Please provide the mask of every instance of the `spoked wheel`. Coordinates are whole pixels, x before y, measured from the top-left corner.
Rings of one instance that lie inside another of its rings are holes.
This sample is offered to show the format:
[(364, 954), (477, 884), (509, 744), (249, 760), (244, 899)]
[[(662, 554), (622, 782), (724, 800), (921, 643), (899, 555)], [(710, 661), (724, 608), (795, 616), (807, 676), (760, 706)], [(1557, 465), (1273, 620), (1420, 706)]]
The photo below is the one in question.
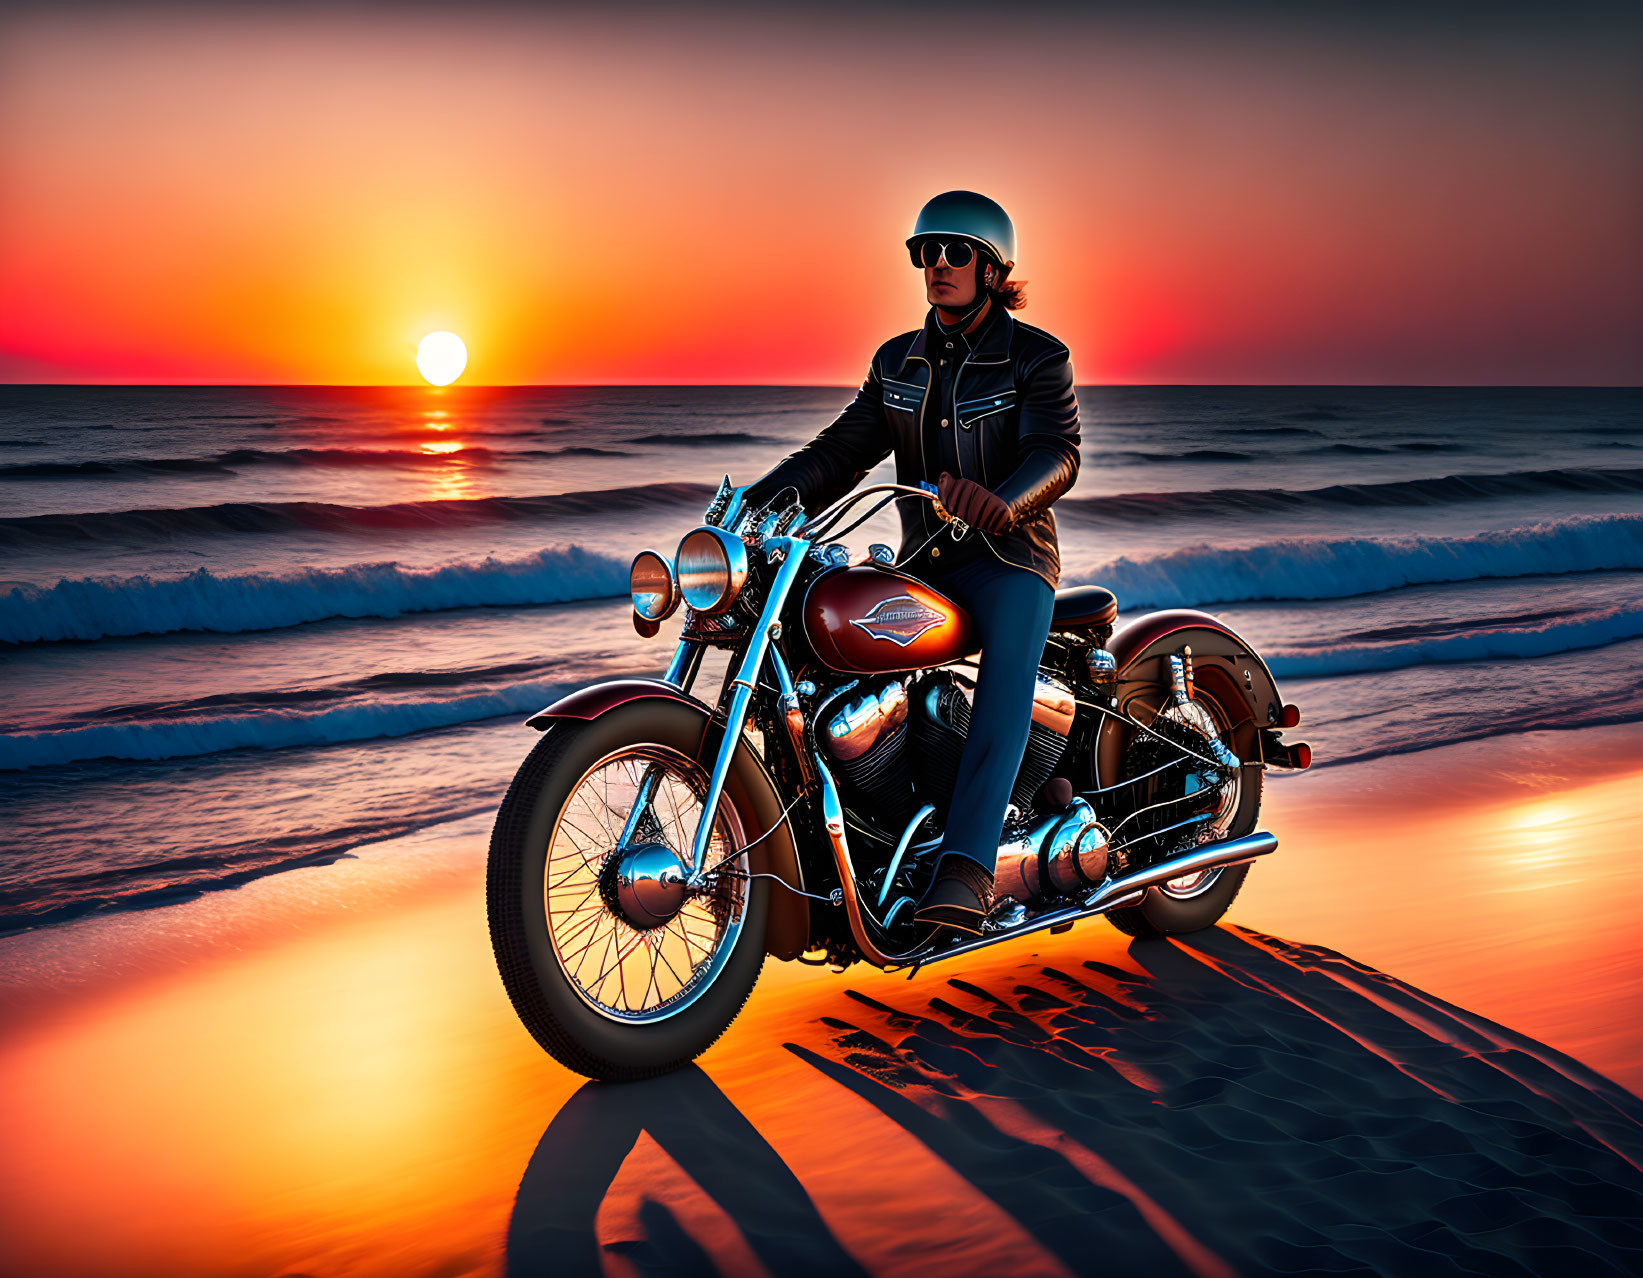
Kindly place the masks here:
[[(643, 1023), (670, 1017), (705, 990), (728, 957), (745, 918), (745, 859), (736, 852), (745, 843), (733, 807), (721, 804), (709, 846), (708, 865), (725, 867), (703, 895), (688, 894), (683, 885), (707, 789), (707, 774), (694, 762), (663, 746), (643, 745), (622, 748), (600, 760), (576, 782), (550, 836), (546, 863), (545, 908), (555, 953), (572, 988), (593, 1010), (615, 1019)], [(625, 844), (620, 839), (637, 805), (641, 811)], [(636, 803), (642, 791), (649, 801)]]
[[(1248, 864), (1200, 870), (1149, 888), (1139, 904), (1109, 912), (1105, 917), (1122, 932), (1140, 939), (1187, 933), (1214, 925), (1231, 906), (1249, 870)], [(1260, 768), (1242, 767), (1223, 783), (1214, 805), (1200, 814), (1207, 818), (1179, 833), (1165, 846), (1162, 835), (1153, 853), (1161, 855), (1241, 836), (1255, 827), (1259, 809), (1262, 775)], [(1215, 736), (1240, 756), (1241, 726), (1216, 695), (1200, 683), (1184, 715), (1171, 715), (1177, 723), (1202, 736)], [(1190, 796), (1206, 783), (1201, 772), (1186, 768), (1176, 791), (1183, 800), (1177, 811), (1185, 811), (1193, 807)], [(1126, 757), (1126, 776), (1144, 772), (1152, 761), (1151, 752), (1134, 749)], [(1151, 793), (1147, 796), (1152, 803), (1175, 795)], [(1245, 717), (1241, 701), (1233, 703), (1240, 716)], [(1168, 817), (1157, 821), (1158, 826), (1170, 824)]]
[(766, 881), (750, 878), (743, 825), (735, 796), (728, 789), (715, 817), (705, 865), (712, 871), (700, 891), (688, 887), (691, 853), (708, 788), (707, 769), (692, 756), (701, 741), (701, 720), (686, 707), (652, 703), (620, 707), (592, 721), (565, 720), (551, 728), (522, 766), (497, 817), (488, 870), (488, 902), (493, 945), (505, 986), (524, 1024), (543, 1047), (572, 1069), (599, 1079), (640, 1079), (690, 1061), (716, 1039), (741, 1007), (762, 966)]

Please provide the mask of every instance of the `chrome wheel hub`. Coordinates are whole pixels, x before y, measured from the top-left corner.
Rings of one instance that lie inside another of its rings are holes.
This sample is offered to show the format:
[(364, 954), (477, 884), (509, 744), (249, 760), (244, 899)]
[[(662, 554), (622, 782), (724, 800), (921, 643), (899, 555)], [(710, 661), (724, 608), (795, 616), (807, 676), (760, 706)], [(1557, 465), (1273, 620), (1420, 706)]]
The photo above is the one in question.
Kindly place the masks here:
[(607, 905), (636, 930), (647, 930), (665, 925), (677, 915), (687, 899), (687, 868), (673, 848), (661, 843), (644, 843), (611, 852), (600, 874), (600, 888)]

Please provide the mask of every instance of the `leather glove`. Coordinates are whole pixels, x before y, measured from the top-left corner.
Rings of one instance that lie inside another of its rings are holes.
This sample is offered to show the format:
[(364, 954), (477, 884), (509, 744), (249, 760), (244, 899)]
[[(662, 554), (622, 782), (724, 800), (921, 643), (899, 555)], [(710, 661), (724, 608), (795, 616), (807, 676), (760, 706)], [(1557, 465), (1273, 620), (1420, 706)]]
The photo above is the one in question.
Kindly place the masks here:
[(971, 480), (942, 472), (939, 477), (937, 487), (942, 504), (950, 514), (970, 525), (989, 533), (999, 534), (1008, 531), (1014, 523), (1007, 504), (990, 490)]
[(1060, 495), (1073, 486), (1079, 469), (1077, 452), (1059, 447), (1033, 447), (1023, 454), (1015, 471), (1000, 483), (995, 495), (1006, 505), (1013, 523), (1022, 523), (1043, 513)]

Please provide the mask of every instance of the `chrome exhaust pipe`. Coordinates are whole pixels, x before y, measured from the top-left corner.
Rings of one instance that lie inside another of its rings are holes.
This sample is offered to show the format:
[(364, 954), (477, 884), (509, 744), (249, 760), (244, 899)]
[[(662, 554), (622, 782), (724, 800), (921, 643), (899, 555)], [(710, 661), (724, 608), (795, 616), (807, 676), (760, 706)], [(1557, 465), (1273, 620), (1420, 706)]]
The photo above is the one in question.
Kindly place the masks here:
[(1079, 904), (1041, 914), (1019, 926), (1000, 930), (956, 945), (941, 952), (905, 959), (915, 972), (923, 966), (991, 945), (997, 942), (1073, 922), (1121, 905), (1133, 904), (1147, 888), (1196, 871), (1238, 864), (1276, 851), (1278, 839), (1270, 832), (1258, 831), (1242, 837), (1196, 848), (1156, 865), (1103, 883)]
[(1104, 883), (1084, 899), (1082, 909), (1087, 912), (1098, 911), (1135, 892), (1194, 872), (1231, 865), (1273, 852), (1277, 846), (1277, 837), (1268, 832), (1258, 831), (1239, 838), (1202, 846), (1158, 864)]

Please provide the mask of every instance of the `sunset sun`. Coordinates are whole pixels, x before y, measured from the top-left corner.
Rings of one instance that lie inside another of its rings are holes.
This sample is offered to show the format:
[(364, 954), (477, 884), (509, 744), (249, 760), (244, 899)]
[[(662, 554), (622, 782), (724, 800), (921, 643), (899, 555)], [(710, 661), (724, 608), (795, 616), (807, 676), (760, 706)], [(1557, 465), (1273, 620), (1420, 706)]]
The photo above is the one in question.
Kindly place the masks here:
[(426, 335), (419, 343), (416, 359), (417, 367), (424, 378), (433, 386), (446, 386), (455, 381), (464, 371), (467, 361), (467, 350), (461, 338), (449, 331), (438, 331)]

